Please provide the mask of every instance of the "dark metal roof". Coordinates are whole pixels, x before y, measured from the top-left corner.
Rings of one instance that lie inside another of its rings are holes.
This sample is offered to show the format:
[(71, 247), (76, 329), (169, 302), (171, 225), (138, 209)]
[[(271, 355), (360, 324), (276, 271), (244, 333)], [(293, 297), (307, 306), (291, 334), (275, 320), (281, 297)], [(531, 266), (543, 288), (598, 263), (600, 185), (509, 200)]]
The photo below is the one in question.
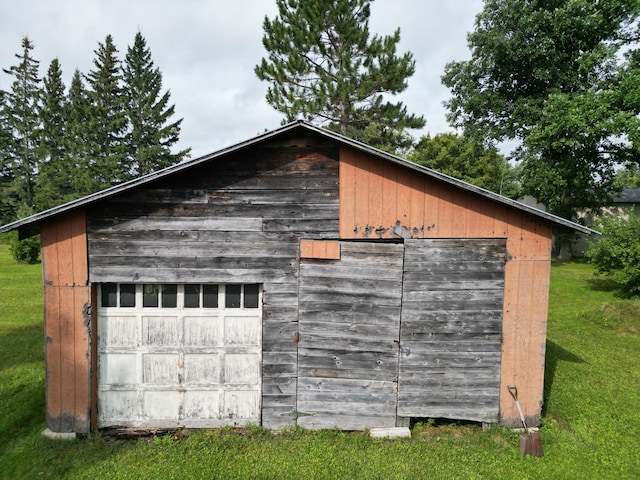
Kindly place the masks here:
[(617, 203), (640, 203), (640, 186), (635, 188), (623, 188), (619, 195), (614, 196), (612, 200), (614, 204)]
[(12, 230), (19, 229), (32, 233), (37, 233), (41, 222), (84, 206), (92, 204), (101, 200), (146, 184), (207, 162), (248, 147), (253, 146), (298, 130), (313, 132), (319, 135), (394, 163), (449, 184), (461, 189), (466, 190), (533, 215), (551, 223), (555, 226), (584, 233), (599, 233), (594, 230), (584, 226), (476, 186), (385, 152), (360, 142), (302, 120), (298, 120), (271, 131), (262, 134), (245, 141), (204, 156), (183, 162), (75, 200), (52, 208), (0, 227), (0, 232), (7, 232)]

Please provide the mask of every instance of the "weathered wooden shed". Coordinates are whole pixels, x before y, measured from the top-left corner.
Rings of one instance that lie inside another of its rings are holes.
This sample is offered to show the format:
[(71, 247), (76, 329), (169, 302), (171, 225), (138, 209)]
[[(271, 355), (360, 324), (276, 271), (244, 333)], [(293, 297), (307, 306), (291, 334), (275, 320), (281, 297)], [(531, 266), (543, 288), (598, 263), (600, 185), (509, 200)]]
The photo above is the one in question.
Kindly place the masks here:
[(2, 227), (2, 232), (18, 228), (22, 237), (41, 232), (45, 307), (47, 425), (53, 432), (85, 432), (109, 426), (170, 427), (204, 427), (252, 423), (274, 428), (294, 424), (309, 428), (361, 429), (405, 425), (410, 418), (445, 418), (518, 425), (518, 415), (506, 385), (516, 384), (528, 424), (539, 425), (542, 401), (551, 243), (553, 231), (590, 229), (422, 167), (300, 120), (218, 152), (157, 172)]

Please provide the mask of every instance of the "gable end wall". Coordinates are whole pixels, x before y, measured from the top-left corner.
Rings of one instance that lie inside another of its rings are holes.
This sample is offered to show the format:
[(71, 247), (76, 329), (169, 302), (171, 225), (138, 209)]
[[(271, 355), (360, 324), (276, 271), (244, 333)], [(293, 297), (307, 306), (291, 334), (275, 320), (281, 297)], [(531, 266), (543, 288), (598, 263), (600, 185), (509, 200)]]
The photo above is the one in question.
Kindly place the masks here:
[(377, 159), (365, 153), (344, 146), (341, 150), (340, 181), (340, 238), (347, 239), (423, 238), (506, 238), (508, 255), (505, 273), (500, 401), (501, 423), (516, 426), (520, 423), (515, 405), (507, 390), (507, 385), (517, 384), (522, 407), (530, 425), (540, 424), (543, 394), (544, 364), (552, 231), (548, 225), (535, 221), (533, 217), (470, 192), (462, 190), (394, 164)]

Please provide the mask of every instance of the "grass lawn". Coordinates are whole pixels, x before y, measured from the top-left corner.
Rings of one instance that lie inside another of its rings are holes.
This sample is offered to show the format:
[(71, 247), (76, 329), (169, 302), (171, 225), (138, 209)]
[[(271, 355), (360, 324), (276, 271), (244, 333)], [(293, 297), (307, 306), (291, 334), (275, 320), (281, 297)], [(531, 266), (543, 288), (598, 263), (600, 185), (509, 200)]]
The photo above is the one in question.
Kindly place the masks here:
[(6, 245), (0, 245), (0, 478), (140, 479), (239, 478), (351, 479), (355, 478), (404, 479), (417, 478), (440, 479), (508, 478), (555, 479), (640, 479), (640, 301), (617, 299), (609, 283), (594, 279), (590, 265), (575, 262), (555, 264), (552, 269), (543, 424), (542, 431), (544, 458), (520, 457), (518, 435), (502, 428), (483, 430), (477, 425), (415, 425), (411, 439), (388, 440), (370, 439), (366, 434), (331, 431), (307, 432), (295, 428), (274, 433), (260, 428), (206, 430), (187, 435), (183, 432), (147, 440), (114, 440), (97, 434), (73, 441), (51, 441), (40, 435), (44, 428), (44, 379), (41, 266), (14, 265)]

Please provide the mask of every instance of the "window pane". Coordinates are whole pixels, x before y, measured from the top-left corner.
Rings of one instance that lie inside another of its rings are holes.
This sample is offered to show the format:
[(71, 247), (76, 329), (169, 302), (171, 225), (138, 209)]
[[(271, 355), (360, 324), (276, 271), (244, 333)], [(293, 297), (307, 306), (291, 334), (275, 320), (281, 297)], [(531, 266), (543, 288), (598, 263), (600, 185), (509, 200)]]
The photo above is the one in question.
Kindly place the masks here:
[(101, 303), (102, 307), (117, 307), (117, 284), (113, 283), (103, 283), (101, 286)]
[(184, 308), (200, 308), (200, 285), (188, 284), (184, 284)]
[(135, 296), (136, 288), (135, 284), (120, 284), (120, 307), (135, 307)]
[(203, 285), (203, 308), (218, 308), (218, 285)]
[(259, 294), (259, 286), (256, 284), (248, 284), (244, 286), (244, 308), (258, 308)]
[(225, 304), (225, 308), (240, 308), (241, 289), (241, 285), (226, 285)]
[(162, 287), (162, 308), (176, 308), (177, 304), (177, 284), (163, 284)]
[(158, 307), (158, 294), (159, 290), (158, 285), (148, 284), (143, 285), (143, 307)]

